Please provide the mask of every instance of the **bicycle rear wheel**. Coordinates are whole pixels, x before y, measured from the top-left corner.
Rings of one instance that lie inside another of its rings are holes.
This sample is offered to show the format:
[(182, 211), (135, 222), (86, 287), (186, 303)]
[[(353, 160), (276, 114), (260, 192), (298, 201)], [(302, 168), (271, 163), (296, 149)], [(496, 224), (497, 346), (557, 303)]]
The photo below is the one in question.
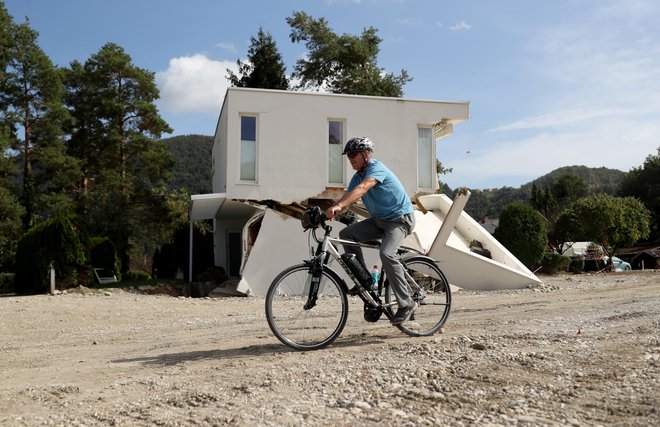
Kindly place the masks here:
[(330, 274), (326, 269), (322, 273), (316, 304), (311, 309), (305, 309), (308, 298), (312, 275), (309, 266), (304, 264), (300, 264), (286, 269), (275, 278), (268, 291), (265, 304), (266, 316), (269, 326), (275, 336), (284, 344), (298, 350), (311, 350), (323, 348), (333, 342), (339, 335), (345, 326), (348, 315), (348, 299), (336, 275)]
[[(431, 258), (417, 255), (404, 260), (405, 268), (417, 285), (409, 285), (409, 293), (418, 306), (410, 320), (396, 326), (403, 332), (412, 336), (429, 336), (440, 330), (448, 318), (451, 308), (451, 291), (448, 281), (437, 265)], [(388, 282), (385, 289), (385, 299), (386, 303), (397, 301)]]

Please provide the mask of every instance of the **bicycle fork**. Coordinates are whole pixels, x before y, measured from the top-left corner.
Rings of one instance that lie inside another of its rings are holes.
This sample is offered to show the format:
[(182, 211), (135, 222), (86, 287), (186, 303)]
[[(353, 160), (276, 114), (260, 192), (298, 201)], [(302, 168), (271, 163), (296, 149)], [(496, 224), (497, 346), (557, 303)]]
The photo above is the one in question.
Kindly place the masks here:
[(317, 299), (320, 286), (323, 269), (323, 261), (325, 258), (325, 251), (323, 251), (311, 260), (310, 271), (311, 280), (308, 292), (308, 297), (306, 302), (303, 307), (305, 310), (309, 310), (313, 308), (316, 304)]

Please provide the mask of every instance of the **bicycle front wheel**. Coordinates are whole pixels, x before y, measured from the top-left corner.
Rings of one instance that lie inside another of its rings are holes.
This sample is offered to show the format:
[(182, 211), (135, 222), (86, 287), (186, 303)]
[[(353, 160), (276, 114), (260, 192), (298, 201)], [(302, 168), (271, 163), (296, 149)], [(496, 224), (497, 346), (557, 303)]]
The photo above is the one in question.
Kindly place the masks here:
[[(447, 279), (434, 261), (430, 258), (417, 255), (403, 261), (407, 272), (414, 282), (408, 285), (409, 293), (418, 306), (410, 320), (396, 326), (403, 332), (412, 336), (429, 336), (440, 330), (448, 318), (451, 307), (451, 290)], [(393, 291), (388, 283), (385, 290), (385, 300), (387, 304), (396, 301)]]
[(337, 277), (326, 270), (322, 272), (316, 304), (310, 308), (304, 308), (308, 301), (312, 276), (308, 265), (300, 264), (285, 270), (276, 277), (270, 286), (266, 298), (266, 317), (270, 328), (275, 336), (284, 344), (298, 350), (311, 350), (323, 348), (333, 342), (339, 335), (345, 326), (348, 315), (348, 302), (347, 297)]

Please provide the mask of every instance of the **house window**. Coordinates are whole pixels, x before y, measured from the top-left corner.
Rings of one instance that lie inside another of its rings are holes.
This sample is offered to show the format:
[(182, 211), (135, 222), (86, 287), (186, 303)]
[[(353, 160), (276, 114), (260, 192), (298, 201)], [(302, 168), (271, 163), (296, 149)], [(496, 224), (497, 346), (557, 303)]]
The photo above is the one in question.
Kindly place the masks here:
[(240, 170), (240, 179), (244, 181), (256, 181), (256, 156), (257, 134), (257, 116), (242, 115), (241, 118), (241, 133)]
[(344, 162), (342, 157), (344, 134), (344, 122), (335, 120), (328, 120), (328, 182), (331, 184), (344, 184)]
[(435, 188), (434, 179), (436, 168), (433, 153), (433, 132), (432, 128), (425, 128), (419, 127), (418, 132), (418, 188), (431, 189)]

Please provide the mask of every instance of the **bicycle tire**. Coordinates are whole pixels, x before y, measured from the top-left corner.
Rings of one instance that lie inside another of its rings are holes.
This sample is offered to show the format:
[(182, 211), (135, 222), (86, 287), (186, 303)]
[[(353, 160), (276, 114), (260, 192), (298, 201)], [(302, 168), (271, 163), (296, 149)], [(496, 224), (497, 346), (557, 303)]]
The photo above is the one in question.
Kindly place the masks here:
[[(435, 261), (425, 256), (417, 255), (405, 259), (403, 262), (406, 268), (423, 292), (413, 292), (412, 298), (418, 303), (418, 307), (409, 321), (395, 326), (409, 336), (426, 336), (433, 335), (441, 329), (447, 320), (451, 310), (451, 291), (449, 283)], [(396, 301), (393, 291), (388, 281), (384, 288), (386, 304)]]
[(348, 317), (348, 302), (345, 285), (338, 275), (327, 267), (323, 270), (319, 289), (318, 298), (314, 307), (310, 309), (303, 308), (307, 301), (311, 275), (309, 265), (299, 264), (283, 270), (272, 282), (267, 293), (265, 304), (266, 317), (270, 328), (274, 335), (284, 344), (297, 350), (312, 350), (324, 348), (335, 340), (343, 330)]

